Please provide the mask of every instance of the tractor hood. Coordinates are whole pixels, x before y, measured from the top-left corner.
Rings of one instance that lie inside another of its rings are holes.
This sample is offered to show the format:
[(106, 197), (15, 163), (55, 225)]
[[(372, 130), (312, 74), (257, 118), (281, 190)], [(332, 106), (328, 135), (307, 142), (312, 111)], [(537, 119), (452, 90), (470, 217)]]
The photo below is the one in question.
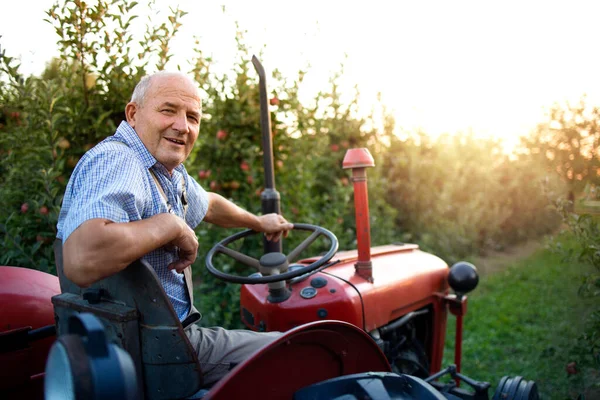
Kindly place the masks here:
[[(448, 266), (443, 260), (431, 254), (419, 250), (418, 245), (410, 244), (377, 246), (371, 249), (372, 273), (372, 280), (366, 279), (357, 273), (355, 264), (359, 256), (357, 250), (338, 252), (331, 261), (339, 260), (339, 263), (323, 271), (326, 274), (337, 278), (349, 284), (353, 287), (362, 301), (364, 317), (364, 330), (369, 331), (382, 326), (412, 311), (436, 301), (440, 294), (446, 294), (448, 287), (447, 279), (448, 271)], [(302, 263), (312, 263), (316, 258), (302, 260)]]

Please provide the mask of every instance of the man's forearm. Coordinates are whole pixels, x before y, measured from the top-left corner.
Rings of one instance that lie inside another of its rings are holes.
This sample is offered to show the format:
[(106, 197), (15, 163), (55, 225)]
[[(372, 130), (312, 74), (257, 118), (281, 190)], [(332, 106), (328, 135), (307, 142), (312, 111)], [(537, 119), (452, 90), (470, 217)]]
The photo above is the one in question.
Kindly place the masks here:
[(64, 244), (63, 252), (64, 270), (66, 276), (80, 286), (85, 287), (97, 281), (120, 271), (133, 262), (146, 254), (171, 242), (181, 234), (181, 225), (175, 216), (168, 214), (159, 214), (151, 218), (127, 223), (115, 223), (111, 221), (102, 219), (93, 219), (85, 222), (72, 233)]
[(229, 228), (243, 227), (256, 230), (260, 230), (261, 225), (258, 217), (244, 210), (230, 201), (215, 193), (208, 193), (209, 199), (209, 208), (204, 220), (205, 221), (222, 227)]

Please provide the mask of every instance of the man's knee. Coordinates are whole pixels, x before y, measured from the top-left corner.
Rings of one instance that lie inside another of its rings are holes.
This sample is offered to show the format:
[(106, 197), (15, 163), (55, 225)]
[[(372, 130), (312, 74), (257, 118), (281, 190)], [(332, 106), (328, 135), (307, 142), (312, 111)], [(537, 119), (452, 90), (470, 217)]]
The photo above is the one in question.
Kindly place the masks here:
[(197, 353), (204, 380), (205, 385), (210, 385), (219, 380), (238, 364), (249, 358), (256, 352), (265, 347), (280, 337), (283, 333), (277, 332), (260, 333), (246, 330), (227, 330), (219, 327), (215, 328), (203, 328), (196, 326), (185, 329), (192, 344)]

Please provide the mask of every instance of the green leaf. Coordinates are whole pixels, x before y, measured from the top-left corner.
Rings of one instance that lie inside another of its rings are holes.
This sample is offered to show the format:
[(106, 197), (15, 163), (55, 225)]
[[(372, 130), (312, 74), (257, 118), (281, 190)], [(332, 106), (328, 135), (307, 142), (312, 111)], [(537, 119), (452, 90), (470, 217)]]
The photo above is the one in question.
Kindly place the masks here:
[(38, 251), (42, 244), (42, 242), (36, 242), (32, 247), (31, 251), (31, 255), (36, 255), (34, 254)]

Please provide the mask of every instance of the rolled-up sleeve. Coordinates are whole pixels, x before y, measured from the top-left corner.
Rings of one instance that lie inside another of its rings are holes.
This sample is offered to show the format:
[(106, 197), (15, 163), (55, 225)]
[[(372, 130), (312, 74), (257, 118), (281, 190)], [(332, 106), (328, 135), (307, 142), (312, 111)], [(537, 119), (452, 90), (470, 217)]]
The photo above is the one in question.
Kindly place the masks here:
[(64, 243), (71, 234), (75, 230), (85, 221), (98, 218), (105, 219), (118, 223), (140, 220), (144, 213), (145, 201), (144, 194), (148, 189), (144, 186), (148, 184), (144, 171), (135, 160), (133, 153), (129, 150), (121, 151), (109, 151), (88, 156), (80, 162), (74, 171), (65, 195), (62, 213), (58, 227), (59, 236)]

